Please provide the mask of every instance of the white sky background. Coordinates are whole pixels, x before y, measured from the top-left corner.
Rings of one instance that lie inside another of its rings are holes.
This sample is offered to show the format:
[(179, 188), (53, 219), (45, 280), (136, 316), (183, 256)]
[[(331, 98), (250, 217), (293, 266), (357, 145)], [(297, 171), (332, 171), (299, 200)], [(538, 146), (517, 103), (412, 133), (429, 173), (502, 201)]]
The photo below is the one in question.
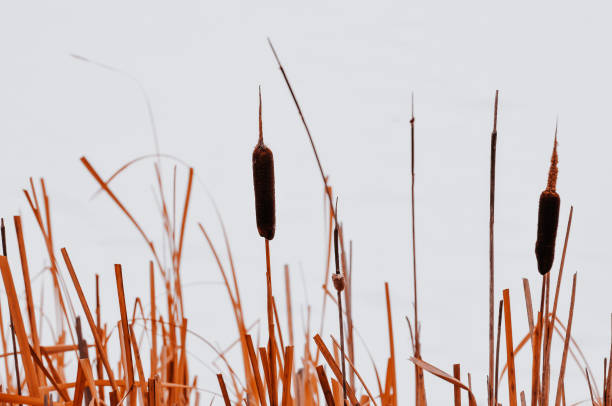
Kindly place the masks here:
[[(562, 202), (555, 276), (570, 205), (575, 207), (559, 313), (567, 321), (571, 273), (579, 271), (573, 332), (601, 383), (602, 363), (610, 344), (610, 215), (608, 113), (611, 107), (610, 9), (595, 1), (572, 6), (556, 3), (442, 2), (209, 2), (110, 1), (98, 2), (5, 2), (0, 5), (0, 135), (2, 140), (0, 213), (6, 217), (22, 212), (33, 274), (44, 265), (45, 251), (22, 191), (29, 176), (45, 176), (51, 200), (56, 247), (67, 246), (92, 305), (95, 273), (102, 274), (105, 320), (117, 321), (113, 263), (123, 263), (129, 304), (137, 296), (148, 296), (148, 250), (137, 233), (106, 195), (90, 200), (96, 184), (78, 160), (82, 154), (106, 177), (126, 161), (155, 150), (144, 101), (135, 83), (124, 76), (72, 59), (73, 52), (119, 68), (139, 79), (150, 95), (163, 151), (189, 162), (217, 201), (229, 233), (249, 323), (265, 314), (264, 248), (255, 226), (250, 153), (257, 140), (257, 85), (263, 88), (265, 141), (275, 153), (278, 233), (271, 245), (275, 290), (282, 301), (282, 265), (291, 264), (296, 315), (305, 304), (304, 289), (313, 308), (313, 327), (319, 324), (325, 245), (321, 180), (305, 134), (265, 39), (272, 37), (302, 105), (324, 165), (340, 198), (340, 213), (347, 237), (354, 241), (354, 312), (356, 324), (382, 370), (388, 353), (383, 282), (391, 285), (401, 405), (413, 403), (413, 373), (405, 315), (411, 313), (410, 172), (409, 116), (411, 91), (415, 92), (417, 135), (417, 241), (424, 359), (449, 372), (457, 361), (472, 377), (479, 399), (485, 399), (488, 321), (488, 202), (489, 150), (494, 90), (500, 88), (496, 223), (496, 294), (511, 289), (516, 344), (527, 330), (521, 278), (530, 279), (534, 301), (538, 302), (540, 282), (534, 255), (538, 195), (545, 185), (555, 121), (559, 117), (559, 191)], [(197, 183), (190, 212), (183, 268), (184, 284), (221, 279), (196, 223), (203, 222), (220, 248), (223, 238), (205, 189)], [(236, 331), (225, 291), (219, 284), (184, 288), (190, 328), (224, 347), (235, 339)], [(161, 226), (152, 195), (153, 170), (151, 161), (136, 166), (114, 183), (114, 188), (150, 234), (161, 236)], [(569, 361), (566, 382), (569, 403), (588, 397), (587, 385), (573, 362)], [(430, 404), (450, 404), (453, 388), (428, 374), (426, 378)], [(193, 358), (190, 372), (200, 375), (199, 386), (217, 391), (215, 376)], [(528, 351), (518, 361), (518, 389), (529, 391)], [(362, 346), (358, 347), (357, 364), (374, 388), (373, 373)], [(215, 357), (195, 339), (190, 350), (207, 363)], [(8, 256), (19, 270), (11, 220)], [(332, 313), (325, 334), (338, 331)], [(554, 355), (561, 352), (561, 340), (554, 338)], [(507, 403), (505, 379), (501, 397)], [(34, 286), (37, 300), (41, 279)]]

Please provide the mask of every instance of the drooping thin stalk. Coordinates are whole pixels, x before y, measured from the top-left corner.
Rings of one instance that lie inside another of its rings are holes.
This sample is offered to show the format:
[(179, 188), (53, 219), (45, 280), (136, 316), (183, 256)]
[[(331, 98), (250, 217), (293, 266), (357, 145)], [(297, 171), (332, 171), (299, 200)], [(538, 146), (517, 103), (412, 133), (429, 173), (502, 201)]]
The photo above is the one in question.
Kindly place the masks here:
[(291, 95), (310, 142), (324, 185), (325, 189), (334, 217), (337, 223), (337, 217), (334, 209), (332, 196), (327, 183), (327, 178), (324, 171), (310, 131), (302, 112), (301, 108), (290, 83), (276, 51), (269, 37), (267, 40), (282, 74), (285, 82)]

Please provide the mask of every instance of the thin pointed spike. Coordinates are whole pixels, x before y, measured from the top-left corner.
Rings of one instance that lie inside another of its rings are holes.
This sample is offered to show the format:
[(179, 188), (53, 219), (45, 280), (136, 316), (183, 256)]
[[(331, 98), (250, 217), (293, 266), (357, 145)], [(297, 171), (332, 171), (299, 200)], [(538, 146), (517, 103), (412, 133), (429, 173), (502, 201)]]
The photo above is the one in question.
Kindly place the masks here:
[(495, 96), (494, 111), (494, 119), (493, 132), (497, 133), (497, 126), (498, 108), (498, 100), (499, 90), (496, 90)]
[(556, 124), (555, 130), (553, 151), (551, 158), (551, 162), (549, 170), (547, 185), (547, 190), (552, 191), (556, 191), (556, 185), (558, 173), (558, 156), (557, 149), (558, 141), (557, 143), (558, 124)]
[(261, 86), (259, 86), (259, 144), (263, 146), (263, 136), (262, 117), (262, 101), (261, 90)]

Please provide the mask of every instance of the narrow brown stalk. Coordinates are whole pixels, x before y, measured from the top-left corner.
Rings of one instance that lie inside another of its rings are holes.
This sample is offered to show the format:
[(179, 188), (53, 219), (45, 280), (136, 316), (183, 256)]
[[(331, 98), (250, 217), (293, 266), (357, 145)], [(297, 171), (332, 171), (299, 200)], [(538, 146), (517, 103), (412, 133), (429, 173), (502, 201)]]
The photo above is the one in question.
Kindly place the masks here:
[[(10, 322), (20, 348), (28, 348), (29, 344), (19, 305), (17, 293), (14, 284), (10, 267), (6, 256), (0, 256), (0, 269), (4, 283), (7, 298), (12, 322)], [(40, 393), (39, 389), (38, 376), (31, 355), (28, 351), (21, 351), (21, 358), (25, 373), (25, 379), (27, 383), (29, 392), (32, 396), (39, 397)], [(14, 354), (18, 353), (14, 349)]]
[[(315, 334), (313, 338), (318, 348), (328, 364), (335, 377), (340, 381), (342, 381), (342, 373), (340, 368), (335, 361), (332, 355), (320, 336), (319, 334)], [(352, 388), (347, 384), (347, 394), (350, 400), (352, 405), (357, 405), (358, 403), (357, 399)]]
[(293, 318), (291, 291), (291, 287), (289, 271), (289, 266), (285, 265), (284, 271), (285, 279), (286, 303), (287, 317), (289, 340), (289, 345), (292, 346), (294, 345)]
[(539, 377), (540, 379), (540, 358), (541, 344), (542, 322), (543, 324), (542, 315), (542, 311), (538, 312), (537, 324), (536, 324), (532, 341), (532, 350), (533, 354), (532, 363), (532, 381), (531, 402), (531, 406), (536, 406), (538, 405), (540, 382)]
[[(454, 406), (461, 406), (461, 390), (460, 386), (456, 385), (454, 385)], [(462, 380), (461, 379), (460, 364), (454, 364), (453, 367), (453, 377), (458, 381)]]
[(293, 100), (311, 145), (321, 175), (332, 212), (337, 221), (337, 217), (334, 208), (332, 195), (327, 183), (327, 178), (324, 171), (310, 131), (302, 112), (301, 108), (290, 83), (276, 51), (270, 39), (268, 37), (268, 42), (274, 56)]
[(270, 257), (269, 240), (264, 238), (265, 242), (266, 257), (267, 305), (268, 329), (268, 364), (270, 371), (269, 393), (271, 406), (277, 406), (276, 375), (275, 351), (274, 340), (274, 319), (273, 310), (272, 293), (271, 274)]
[(16, 343), (15, 335), (15, 331), (11, 315), (10, 320), (10, 326), (12, 342), (13, 350), (13, 354), (14, 364), (16, 379), (16, 383), (18, 395), (21, 395), (22, 393), (20, 378), (19, 366), (18, 359), (18, 353)]
[(35, 364), (44, 376), (48, 379), (51, 384), (62, 398), (65, 402), (70, 400), (69, 396), (65, 390), (59, 386), (57, 381), (53, 378), (52, 374), (47, 370), (41, 360), (35, 352), (32, 346), (30, 346), (29, 349)]
[(341, 274), (339, 261), (338, 238), (338, 224), (336, 223), (334, 231), (334, 237), (335, 271), (333, 278), (334, 286), (337, 292), (337, 298), (339, 322), (339, 330), (341, 353), (342, 382), (343, 398), (343, 404), (346, 404), (347, 400), (346, 362), (345, 361), (344, 333), (343, 320), (342, 297), (342, 292), (345, 287), (345, 282), (344, 275)]
[(390, 351), (390, 360), (392, 373), (391, 378), (391, 383), (393, 391), (392, 402), (393, 406), (397, 406), (397, 384), (396, 373), (394, 339), (392, 319), (390, 298), (389, 287), (388, 283), (385, 283), (385, 290), (387, 313), (388, 328)]
[(542, 383), (544, 398), (543, 406), (547, 406), (548, 402), (548, 396), (550, 384), (550, 350), (552, 341), (553, 331), (552, 326), (556, 317), (558, 301), (563, 273), (566, 254), (571, 227), (573, 214), (573, 205), (570, 210), (566, 231), (559, 272), (557, 280), (553, 304), (552, 315), (548, 322), (547, 333), (545, 337), (545, 343), (544, 345), (546, 349), (544, 353), (543, 366), (544, 364)]
[(523, 283), (525, 298), (529, 329), (530, 335), (533, 335), (534, 329), (533, 307), (531, 294), (529, 282), (527, 278), (523, 278)]
[[(612, 390), (611, 386), (612, 376), (612, 330), (611, 332), (611, 342), (609, 359), (607, 376), (606, 385), (606, 396), (605, 398), (606, 406), (608, 406), (612, 405)], [(611, 316), (611, 331), (612, 329), (612, 314)]]
[[(489, 231), (489, 377), (493, 377), (494, 371), (494, 280), (494, 224), (495, 190), (495, 173), (497, 133), (498, 91), (495, 92), (494, 119), (493, 130), (491, 136), (490, 167), (490, 208)], [(489, 406), (497, 406), (493, 404), (493, 379), (490, 379), (488, 392), (489, 394)]]
[(289, 406), (289, 404), (291, 397), (290, 391), (291, 387), (291, 381), (293, 365), (293, 346), (289, 346), (285, 349), (284, 360), (283, 365), (284, 363), (283, 380), (282, 378), (283, 386), (283, 390), (281, 399), (281, 406)]
[(499, 357), (500, 345), (501, 327), (503, 304), (503, 300), (500, 300), (498, 314), (497, 336), (496, 349), (495, 367), (494, 382), (494, 404), (497, 405), (498, 403), (498, 391), (499, 369)]
[(567, 356), (570, 342), (571, 335), (571, 331), (574, 309), (576, 286), (577, 274), (575, 273), (573, 277), (572, 290), (568, 320), (562, 358), (559, 375), (556, 397), (555, 406), (560, 406), (561, 398), (561, 390), (563, 386), (565, 372), (567, 360)]
[[(119, 307), (121, 318), (121, 325), (124, 342), (125, 359), (126, 361), (128, 382), (130, 390), (133, 388), (134, 382), (134, 375), (131, 345), (130, 333), (127, 314), (122, 269), (121, 264), (115, 264), (115, 273)], [(130, 404), (135, 404), (136, 400), (135, 392), (133, 390), (130, 394)]]
[(257, 357), (253, 343), (250, 334), (245, 336), (249, 356), (256, 385), (257, 392), (260, 402), (262, 406), (266, 406), (267, 404), (265, 396), (265, 389), (260, 375), (260, 371), (258, 365)]
[(226, 386), (222, 375), (221, 374), (217, 374), (217, 378), (221, 389), (223, 398), (225, 405), (226, 406), (231, 406), (231, 404)]
[[(32, 339), (33, 347), (38, 357), (40, 357), (40, 349), (39, 336), (37, 328), (36, 318), (32, 292), (31, 283), (24, 239), (23, 236), (22, 225), (20, 216), (14, 216), (14, 222), (17, 239), (24, 284), (26, 300), (29, 324), (30, 328), (30, 335)], [(39, 375), (39, 381), (43, 377)]]
[(320, 383), (321, 389), (322, 389), (327, 406), (335, 406), (335, 404), (332, 393), (327, 376), (326, 375), (324, 367), (320, 365), (316, 367), (317, 375)]
[(506, 341), (508, 365), (508, 378), (509, 400), (510, 406), (517, 406), (517, 402), (516, 381), (514, 360), (513, 347), (512, 326), (509, 290), (505, 289), (503, 292), (504, 318), (505, 324)]
[[(415, 214), (415, 127), (414, 104), (414, 96), (412, 93), (411, 100), (411, 117), (410, 121), (411, 133), (411, 212), (412, 234), (413, 273), (414, 316), (414, 357), (421, 360), (420, 329), (420, 324), (418, 316), (418, 300), (417, 277), (416, 247)], [(415, 400), (417, 406), (426, 406), (426, 400), (423, 371), (419, 366), (415, 365)]]
[(87, 320), (89, 324), (97, 349), (101, 357), (111, 385), (113, 390), (116, 394), (119, 393), (119, 389), (115, 380), (113, 372), (105, 352), (103, 344), (95, 324), (77, 276), (71, 261), (65, 248), (61, 248), (61, 252), (72, 280)]
[(592, 402), (592, 406), (597, 406), (597, 404), (593, 395), (592, 386), (590, 380), (588, 369), (585, 368), (585, 372), (587, 377), (587, 382), (589, 390), (591, 402)]
[[(96, 329), (99, 334), (102, 330), (101, 317), (100, 296), (99, 276), (97, 273), (95, 276), (96, 292)], [(97, 375), (99, 380), (103, 379), (104, 368), (101, 359), (101, 355), (96, 347), (96, 363)], [(99, 400), (104, 401), (104, 387), (99, 387), (98, 394)]]

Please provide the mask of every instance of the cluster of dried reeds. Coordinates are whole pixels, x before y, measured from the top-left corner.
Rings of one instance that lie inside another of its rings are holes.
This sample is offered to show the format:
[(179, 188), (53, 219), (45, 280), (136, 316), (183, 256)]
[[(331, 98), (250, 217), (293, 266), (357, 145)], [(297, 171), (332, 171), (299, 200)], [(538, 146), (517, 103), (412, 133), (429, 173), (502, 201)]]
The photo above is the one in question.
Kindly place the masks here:
[[(41, 342), (44, 308), (35, 309), (21, 217), (13, 217), (18, 250), (8, 254), (4, 221), (1, 228), (3, 254), (0, 258), (0, 269), (8, 303), (10, 328), (0, 312), (0, 332), (5, 373), (0, 376), (0, 404), (47, 405), (176, 405), (199, 404), (202, 390), (190, 372), (187, 349), (187, 335), (198, 335), (188, 328), (181, 282), (181, 261), (195, 171), (189, 167), (182, 209), (177, 223), (176, 197), (177, 169), (173, 171), (171, 205), (163, 185), (160, 154), (156, 154), (154, 168), (165, 243), (157, 246), (111, 187), (111, 180), (141, 158), (127, 163), (105, 180), (85, 157), (80, 160), (99, 186), (129, 220), (150, 250), (149, 273), (149, 312), (144, 312), (145, 295), (126, 303), (121, 264), (115, 265), (116, 292), (100, 292), (98, 274), (96, 278), (95, 308), (91, 308), (67, 249), (62, 247), (59, 262), (53, 238), (49, 200), (43, 179), (38, 193), (32, 180), (24, 193), (46, 245), (57, 317), (53, 342)], [(311, 144), (322, 179), (326, 201), (327, 259), (322, 291), (323, 321), (328, 304), (334, 305), (339, 321), (337, 333), (325, 338), (323, 322), (317, 332), (311, 329), (310, 307), (302, 350), (296, 351), (289, 266), (284, 267), (284, 290), (287, 320), (281, 321), (273, 288), (270, 243), (275, 233), (274, 164), (272, 152), (263, 142), (261, 94), (259, 112), (259, 140), (252, 155), (257, 229), (265, 241), (266, 259), (265, 266), (268, 336), (263, 346), (250, 333), (239, 287), (239, 278), (222, 222), (222, 230), (227, 259), (223, 259), (203, 225), (197, 224), (215, 260), (230, 301), (238, 334), (235, 342), (222, 351), (210, 344), (223, 364), (217, 373), (218, 388), (208, 388), (213, 399), (226, 405), (271, 406), (361, 405), (398, 406), (398, 381), (389, 284), (384, 284), (389, 346), (385, 369), (379, 370), (371, 358), (375, 381), (370, 387), (357, 367), (355, 348), (355, 323), (352, 312), (352, 243), (346, 244), (333, 193), (302, 111), (278, 56), (272, 49)], [(498, 97), (496, 93), (491, 149), (489, 334), (488, 405), (495, 406), (506, 402), (499, 398), (501, 381), (507, 381), (510, 406), (523, 405), (542, 406), (566, 404), (564, 379), (569, 354), (584, 371), (592, 405), (612, 406), (612, 362), (604, 361), (603, 395), (599, 391), (587, 361), (571, 336), (577, 277), (573, 276), (569, 314), (565, 325), (558, 315), (558, 302), (573, 213), (571, 208), (551, 309), (550, 287), (560, 201), (555, 189), (558, 163), (556, 137), (548, 184), (541, 196), (536, 254), (543, 281), (538, 311), (534, 311), (529, 283), (523, 280), (529, 330), (515, 347), (509, 290), (504, 290), (495, 325), (494, 268), (494, 200)], [(469, 373), (462, 379), (460, 364), (455, 364), (450, 374), (422, 360), (417, 294), (414, 151), (415, 121), (413, 109), (411, 121), (412, 166), (412, 230), (414, 305), (412, 323), (407, 316), (415, 370), (415, 405), (427, 405), (424, 371), (450, 383), (454, 388), (451, 403), (460, 406), (464, 390), (470, 406), (477, 404)], [(532, 350), (531, 388), (520, 390), (516, 386), (515, 356), (526, 347)], [(110, 324), (102, 323), (102, 294), (115, 300), (121, 317)], [(551, 375), (552, 340), (555, 332), (562, 338), (561, 366), (556, 380)], [(17, 274), (10, 266), (6, 255), (19, 255), (25, 292), (21, 302), (16, 287)], [(166, 300), (157, 306), (155, 277), (161, 277)], [(506, 361), (500, 372), (500, 348), (502, 332), (505, 337)], [(242, 361), (241, 367), (229, 363), (229, 351), (238, 351)], [(76, 306), (69, 292), (66, 273), (76, 293)], [(169, 264), (161, 260), (163, 248), (168, 250)], [(111, 348), (118, 349), (119, 359), (111, 360)], [(330, 271), (333, 254), (335, 272)], [(76, 314), (85, 315), (84, 324)]]

